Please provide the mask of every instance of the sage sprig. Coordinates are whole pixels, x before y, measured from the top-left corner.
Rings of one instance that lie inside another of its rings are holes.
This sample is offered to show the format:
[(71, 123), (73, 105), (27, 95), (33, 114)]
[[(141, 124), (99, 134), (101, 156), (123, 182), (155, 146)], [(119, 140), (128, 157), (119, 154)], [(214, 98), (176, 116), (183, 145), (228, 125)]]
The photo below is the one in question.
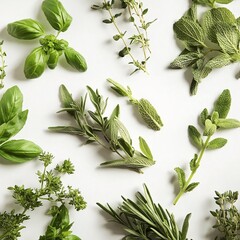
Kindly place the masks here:
[(183, 194), (191, 191), (198, 186), (199, 182), (192, 182), (192, 179), (200, 166), (200, 164), (206, 150), (212, 150), (221, 148), (226, 145), (227, 139), (223, 138), (219, 138), (211, 139), (217, 130), (218, 131), (224, 129), (231, 129), (240, 127), (240, 121), (235, 119), (227, 118), (228, 113), (230, 109), (231, 103), (231, 96), (229, 90), (224, 90), (215, 103), (214, 108), (210, 115), (206, 108), (202, 111), (199, 117), (199, 121), (201, 122), (203, 130), (202, 135), (197, 128), (191, 125), (188, 128), (189, 137), (194, 146), (199, 150), (199, 153), (194, 155), (193, 159), (189, 162), (190, 168), (190, 174), (187, 178), (185, 172), (181, 167), (174, 168), (177, 174), (179, 187), (179, 192), (174, 200), (174, 204), (176, 204)]
[(111, 88), (120, 95), (128, 97), (130, 103), (131, 103), (136, 106), (137, 106), (139, 114), (147, 125), (147, 126), (156, 131), (159, 131), (163, 125), (161, 118), (154, 107), (153, 106), (147, 99), (142, 98), (139, 100), (133, 98), (131, 89), (128, 87), (126, 88), (122, 86), (122, 85), (111, 79), (107, 79), (110, 84), (112, 85)]
[(123, 203), (115, 210), (108, 204), (105, 206), (99, 203), (96, 204), (102, 209), (108, 214), (109, 214), (114, 221), (115, 222), (121, 225), (123, 229), (126, 233), (126, 236), (122, 239), (126, 239), (152, 240), (156, 239), (165, 240), (187, 240), (187, 234), (189, 225), (189, 221), (191, 214), (189, 214), (185, 217), (181, 230), (179, 227), (175, 219), (174, 215), (169, 213), (168, 210), (164, 210), (160, 204), (155, 204), (152, 199), (151, 195), (146, 185), (144, 185), (144, 194), (137, 192), (135, 201), (122, 197)]
[(50, 170), (50, 166), (54, 158), (52, 154), (44, 152), (39, 157), (39, 161), (41, 161), (43, 166), (43, 171), (38, 171), (36, 174), (38, 178), (39, 186), (35, 188), (31, 188), (17, 185), (7, 188), (12, 192), (12, 196), (18, 207), (9, 212), (5, 211), (0, 213), (0, 239), (5, 240), (13, 239), (16, 240), (21, 236), (21, 230), (25, 228), (23, 224), (25, 221), (30, 219), (29, 211), (33, 211), (42, 206), (46, 202), (50, 208), (48, 213), (53, 216), (52, 220), (49, 225), (46, 231), (46, 234), (40, 237), (40, 240), (56, 239), (67, 240), (65, 239), (80, 240), (77, 236), (71, 234), (70, 229), (73, 223), (70, 223), (68, 210), (66, 206), (71, 204), (77, 211), (82, 210), (86, 207), (86, 203), (83, 198), (79, 190), (75, 189), (71, 186), (65, 187), (62, 181), (63, 174), (74, 174), (74, 166), (70, 160), (65, 160), (62, 164), (58, 164)]
[(87, 65), (85, 60), (83, 56), (78, 52), (69, 46), (69, 44), (66, 40), (62, 39), (58, 39), (59, 34), (66, 31), (69, 27), (72, 21), (72, 18), (67, 12), (60, 1), (56, 0), (44, 0), (42, 3), (42, 10), (48, 21), (53, 28), (57, 31), (56, 35), (50, 34), (46, 35), (44, 28), (41, 23), (35, 20), (31, 19), (25, 19), (13, 22), (8, 24), (7, 29), (8, 33), (12, 36), (19, 39), (28, 40), (39, 38), (40, 46), (32, 50), (30, 54), (26, 58), (24, 66), (24, 73), (26, 78), (29, 79), (40, 77), (43, 73), (47, 65), (51, 69), (55, 69), (61, 56), (64, 53), (66, 61), (69, 65), (78, 71), (82, 72), (87, 70)]
[[(82, 137), (86, 139), (86, 143), (90, 143), (94, 142), (115, 153), (120, 158), (115, 160), (110, 160), (102, 163), (101, 166), (106, 167), (116, 167), (132, 169), (138, 172), (142, 172), (141, 169), (152, 165), (155, 163), (149, 147), (145, 140), (141, 137), (139, 137), (139, 144), (141, 152), (136, 150), (132, 145), (132, 140), (128, 131), (124, 125), (119, 119), (120, 109), (119, 105), (116, 106), (109, 117), (104, 116), (107, 105), (107, 98), (106, 100), (99, 94), (98, 90), (94, 91), (91, 87), (87, 87), (88, 92), (85, 96), (81, 96), (80, 99), (75, 101), (64, 85), (60, 85), (60, 97), (63, 108), (60, 112), (66, 112), (72, 116), (76, 122), (76, 125), (72, 126), (65, 126), (49, 127), (50, 130), (56, 132), (74, 134)], [(95, 110), (87, 110), (86, 105), (87, 95)]]
[(22, 139), (18, 140), (9, 140), (14, 136), (23, 128), (26, 122), (28, 114), (28, 110), (22, 110), (23, 98), (22, 94), (18, 87), (15, 86), (8, 89), (3, 95), (0, 101), (0, 157), (10, 161), (15, 162), (22, 163), (33, 159), (40, 155), (42, 151), (40, 147), (34, 143), (30, 141)]
[(187, 11), (181, 19), (174, 23), (173, 28), (177, 38), (181, 41), (185, 48), (175, 60), (169, 66), (174, 69), (184, 68), (188, 68), (192, 71), (193, 78), (190, 89), (192, 95), (196, 94), (199, 83), (214, 69), (223, 67), (232, 63), (239, 62), (240, 60), (240, 45), (239, 47), (240, 35), (239, 22), (231, 11), (226, 8), (214, 8), (205, 12), (199, 22), (197, 15), (197, 6), (194, 2), (191, 8)]
[(237, 207), (236, 205), (238, 200), (238, 194), (237, 190), (236, 192), (229, 191), (222, 193), (222, 194), (216, 191), (215, 194), (216, 194), (215, 201), (219, 209), (214, 210), (216, 211), (211, 211), (211, 215), (216, 219), (216, 224), (212, 227), (218, 230), (220, 232), (221, 236), (220, 238), (216, 238), (214, 239), (233, 240), (239, 240), (240, 238), (240, 212)]
[[(123, 48), (117, 53), (121, 57), (125, 57), (127, 54), (131, 60), (129, 63), (130, 64), (134, 65), (135, 69), (132, 73), (134, 73), (140, 70), (144, 72), (147, 72), (146, 64), (150, 57), (151, 51), (150, 52), (149, 40), (147, 30), (150, 26), (155, 20), (150, 22), (146, 22), (145, 17), (149, 9), (143, 7), (143, 2), (140, 0), (121, 0), (120, 9), (119, 11), (119, 2), (114, 0), (102, 0), (101, 5), (93, 5), (91, 9), (98, 10), (105, 10), (108, 12), (109, 18), (104, 20), (103, 19), (103, 23), (109, 24), (113, 24), (117, 32), (117, 34), (113, 36), (113, 40), (117, 41), (121, 40), (123, 44)], [(126, 16), (129, 22), (133, 24), (133, 29), (135, 29), (135, 33), (131, 36), (127, 36), (127, 31), (122, 31), (119, 26), (118, 19), (122, 17), (125, 22)], [(142, 50), (143, 56), (143, 60), (138, 60), (130, 47), (137, 45)]]

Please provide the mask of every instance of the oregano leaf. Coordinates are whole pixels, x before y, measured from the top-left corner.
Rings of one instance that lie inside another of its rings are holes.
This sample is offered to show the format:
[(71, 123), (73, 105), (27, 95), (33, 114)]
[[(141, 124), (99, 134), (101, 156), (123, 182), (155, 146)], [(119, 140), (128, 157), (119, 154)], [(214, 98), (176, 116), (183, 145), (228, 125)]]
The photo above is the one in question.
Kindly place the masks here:
[(227, 89), (225, 89), (218, 98), (214, 105), (214, 111), (218, 112), (219, 116), (219, 118), (226, 118), (229, 112), (231, 105), (231, 95), (229, 90)]
[(185, 174), (184, 170), (178, 167), (174, 169), (177, 174), (179, 187), (180, 187), (180, 190), (184, 188), (186, 181)]
[(207, 149), (210, 150), (217, 149), (221, 148), (226, 145), (227, 141), (227, 139), (221, 138), (217, 138), (215, 139), (208, 143), (210, 144), (207, 145)]
[(189, 184), (186, 189), (185, 192), (189, 192), (195, 189), (199, 184), (199, 182), (196, 182)]

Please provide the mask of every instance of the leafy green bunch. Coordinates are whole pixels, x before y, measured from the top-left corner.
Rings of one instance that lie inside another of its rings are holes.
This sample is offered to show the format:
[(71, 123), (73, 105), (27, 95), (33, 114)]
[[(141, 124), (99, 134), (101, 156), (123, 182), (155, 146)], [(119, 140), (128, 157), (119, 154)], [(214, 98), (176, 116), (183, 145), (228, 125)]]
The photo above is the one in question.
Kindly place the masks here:
[(236, 203), (238, 199), (238, 192), (236, 192), (228, 191), (222, 194), (216, 191), (215, 193), (216, 193), (215, 201), (219, 208), (214, 211), (211, 211), (212, 216), (216, 219), (216, 224), (212, 227), (219, 230), (219, 231), (224, 236), (219, 239), (226, 240), (239, 240), (240, 238), (240, 213), (236, 206)]
[(25, 77), (28, 79), (36, 78), (41, 76), (45, 69), (46, 65), (51, 69), (53, 69), (57, 66), (60, 56), (64, 53), (67, 63), (74, 68), (79, 71), (87, 71), (87, 65), (85, 60), (83, 56), (78, 52), (69, 46), (68, 42), (63, 39), (58, 39), (58, 35), (62, 32), (66, 31), (72, 22), (72, 18), (67, 12), (60, 1), (56, 0), (44, 0), (42, 3), (42, 10), (51, 26), (58, 31), (56, 35), (48, 34), (50, 35), (45, 35), (44, 27), (38, 21), (31, 19), (25, 19), (21, 20), (8, 24), (7, 29), (8, 33), (12, 36), (16, 38), (26, 40), (30, 40), (35, 39), (41, 37), (39, 41), (41, 46), (38, 47), (31, 51), (31, 52), (27, 57), (25, 61), (24, 70)]
[(189, 221), (191, 214), (188, 214), (185, 218), (181, 230), (180, 230), (176, 221), (173, 214), (171, 214), (166, 210), (164, 210), (160, 204), (155, 204), (152, 199), (151, 195), (146, 185), (144, 185), (144, 195), (139, 192), (136, 195), (137, 200), (135, 202), (129, 199), (122, 197), (123, 201), (122, 205), (117, 208), (116, 212), (108, 203), (106, 207), (99, 203), (96, 204), (101, 208), (110, 215), (115, 222), (123, 226), (124, 231), (128, 234), (122, 239), (127, 240), (157, 240), (155, 239), (164, 240), (186, 240), (189, 225)]
[[(51, 163), (54, 157), (49, 153), (42, 153), (39, 158), (43, 165), (43, 171), (39, 171), (35, 174), (38, 176), (39, 187), (35, 188), (26, 188), (24, 185), (20, 186), (16, 185), (12, 187), (7, 188), (12, 191), (12, 196), (19, 207), (16, 209), (22, 208), (22, 212), (18, 213), (17, 214), (15, 209), (9, 212), (0, 213), (0, 239), (7, 240), (14, 240), (21, 236), (21, 231), (24, 227), (23, 222), (30, 219), (30, 215), (26, 215), (28, 211), (33, 211), (37, 208), (42, 206), (45, 201), (51, 206), (49, 213), (53, 216), (53, 218), (46, 231), (46, 235), (39, 238), (42, 240), (54, 240), (52, 239), (61, 240), (76, 240), (80, 239), (71, 235), (70, 227), (73, 225), (69, 223), (68, 209), (64, 206), (67, 204), (73, 205), (77, 211), (84, 209), (86, 207), (86, 203), (83, 198), (78, 189), (75, 189), (70, 186), (66, 188), (64, 186), (61, 179), (62, 174), (74, 174), (74, 167), (70, 160), (65, 160), (62, 165), (57, 164), (53, 169), (48, 170)], [(61, 207), (58, 207), (59, 203)]]
[(16, 135), (24, 126), (26, 122), (28, 114), (28, 110), (22, 110), (23, 98), (22, 94), (18, 87), (15, 86), (8, 89), (3, 95), (0, 101), (0, 157), (10, 161), (15, 162), (22, 163), (33, 159), (40, 155), (42, 150), (39, 146), (32, 142), (27, 140), (22, 139), (18, 140), (10, 140), (10, 138)]
[(6, 53), (7, 52), (3, 51), (2, 46), (4, 42), (5, 41), (0, 41), (0, 63), (1, 61), (0, 70), (0, 88), (3, 88), (4, 86), (3, 81), (6, 75), (5, 69), (6, 67), (5, 59), (6, 55)]
[(177, 38), (182, 42), (185, 48), (175, 60), (170, 65), (170, 67), (175, 69), (184, 68), (188, 68), (192, 71), (193, 78), (190, 89), (191, 94), (196, 94), (199, 83), (215, 68), (221, 68), (230, 64), (240, 61), (240, 47), (239, 43), (240, 39), (239, 18), (236, 19), (232, 12), (226, 8), (214, 8), (205, 12), (199, 22), (197, 16), (197, 8), (194, 2), (192, 6), (183, 17), (174, 24), (173, 28)]
[(230, 109), (231, 103), (231, 96), (229, 90), (224, 90), (217, 100), (215, 104), (214, 109), (210, 115), (206, 108), (202, 111), (200, 115), (199, 120), (203, 129), (202, 135), (197, 128), (191, 125), (188, 128), (189, 137), (194, 146), (199, 150), (199, 154), (195, 154), (193, 158), (189, 163), (190, 167), (190, 174), (187, 178), (184, 170), (179, 167), (175, 168), (178, 178), (179, 192), (174, 201), (174, 204), (176, 204), (183, 194), (191, 191), (198, 186), (199, 182), (191, 182), (200, 165), (203, 156), (206, 150), (212, 150), (221, 148), (226, 145), (228, 139), (222, 138), (216, 138), (211, 140), (212, 136), (218, 131), (224, 129), (231, 129), (240, 127), (240, 121), (231, 118), (227, 118), (228, 113)]
[(232, 2), (234, 0), (193, 0), (193, 2), (199, 4), (211, 7), (213, 8), (216, 7), (216, 3), (221, 4), (227, 4)]
[[(136, 171), (141, 172), (141, 168), (153, 165), (155, 162), (149, 147), (145, 140), (141, 137), (139, 137), (139, 143), (141, 152), (136, 150), (132, 145), (132, 140), (128, 131), (121, 121), (119, 119), (120, 109), (119, 105), (116, 106), (109, 117), (104, 116), (107, 105), (107, 98), (106, 100), (99, 94), (98, 90), (94, 91), (91, 87), (87, 86), (88, 94), (76, 101), (74, 101), (71, 95), (63, 84), (60, 88), (60, 97), (63, 107), (63, 109), (59, 112), (67, 112), (73, 117), (76, 122), (77, 126), (64, 126), (50, 127), (49, 130), (56, 132), (72, 134), (80, 136), (86, 139), (86, 143), (96, 143), (118, 155), (119, 159), (107, 161), (102, 163), (101, 166), (106, 167), (113, 167), (128, 168)], [(86, 100), (88, 95), (94, 108), (94, 111), (86, 109)]]
[[(118, 33), (113, 36), (113, 40), (117, 41), (121, 40), (123, 44), (123, 48), (117, 53), (121, 57), (130, 56), (128, 57), (132, 60), (128, 63), (134, 65), (135, 69), (132, 74), (140, 70), (144, 72), (147, 72), (146, 64), (150, 57), (151, 51), (150, 51), (148, 34), (147, 31), (150, 26), (155, 20), (150, 22), (146, 22), (145, 17), (149, 9), (143, 7), (143, 2), (140, 0), (109, 0), (102, 0), (101, 5), (93, 5), (91, 9), (98, 10), (104, 10), (108, 12), (109, 18), (104, 20), (103, 19), (103, 23), (109, 24), (113, 24), (117, 32)], [(127, 15), (128, 22), (132, 23), (134, 34), (128, 36), (127, 31), (122, 31), (119, 26), (119, 22), (121, 22), (117, 20), (122, 17), (122, 19), (125, 23)], [(143, 56), (143, 60), (137, 60), (132, 51), (131, 47), (135, 45), (142, 49)]]
[(133, 98), (131, 89), (128, 87), (126, 88), (124, 87), (120, 84), (111, 79), (108, 79), (108, 82), (112, 85), (111, 88), (121, 96), (129, 97), (128, 98), (130, 103), (131, 103), (136, 106), (140, 115), (146, 124), (152, 129), (156, 131), (159, 131), (163, 125), (161, 118), (154, 107), (152, 105), (147, 99), (142, 98), (139, 100)]

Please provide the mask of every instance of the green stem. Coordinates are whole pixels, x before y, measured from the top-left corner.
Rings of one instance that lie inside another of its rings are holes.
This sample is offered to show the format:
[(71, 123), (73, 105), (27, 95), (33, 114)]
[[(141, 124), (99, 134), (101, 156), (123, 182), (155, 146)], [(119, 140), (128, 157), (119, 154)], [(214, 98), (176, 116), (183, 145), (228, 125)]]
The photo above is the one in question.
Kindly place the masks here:
[(201, 150), (197, 160), (196, 163), (196, 168), (191, 173), (186, 182), (184, 186), (179, 192), (175, 199), (174, 198), (173, 204), (176, 205), (178, 201), (185, 192), (191, 181), (196, 172), (200, 165), (200, 163), (210, 140), (211, 136), (208, 136)]

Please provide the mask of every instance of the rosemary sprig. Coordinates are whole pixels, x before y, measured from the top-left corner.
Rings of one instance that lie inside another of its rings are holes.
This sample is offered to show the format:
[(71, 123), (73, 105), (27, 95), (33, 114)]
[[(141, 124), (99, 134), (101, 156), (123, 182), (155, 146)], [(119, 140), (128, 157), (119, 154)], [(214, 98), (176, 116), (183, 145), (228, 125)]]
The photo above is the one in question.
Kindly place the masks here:
[[(91, 9), (98, 10), (106, 10), (109, 15), (109, 19), (102, 20), (105, 24), (113, 24), (117, 32), (118, 33), (112, 37), (116, 41), (121, 40), (123, 44), (123, 49), (119, 51), (118, 55), (121, 57), (129, 56), (131, 60), (129, 63), (134, 65), (135, 69), (132, 74), (140, 70), (147, 73), (146, 64), (150, 57), (151, 52), (149, 45), (149, 40), (147, 30), (149, 27), (155, 20), (150, 22), (146, 22), (145, 18), (144, 18), (148, 11), (148, 9), (143, 9), (143, 2), (140, 0), (121, 0), (122, 11), (115, 13), (115, 9), (117, 8), (115, 0), (108, 1), (106, 0), (102, 0), (102, 5), (93, 5)], [(123, 15), (125, 16), (127, 13), (129, 22), (133, 24), (133, 28), (135, 29), (135, 33), (130, 36), (126, 36), (127, 31), (122, 31), (119, 26), (117, 19)], [(132, 52), (131, 45), (138, 45), (142, 49), (143, 55), (143, 60), (137, 60)]]
[(162, 240), (186, 240), (189, 225), (189, 221), (191, 214), (189, 214), (186, 216), (182, 226), (182, 229), (180, 230), (176, 221), (173, 214), (171, 214), (166, 210), (164, 210), (160, 204), (155, 204), (152, 199), (151, 195), (146, 185), (144, 185), (144, 195), (139, 192), (136, 195), (137, 200), (135, 202), (129, 199), (122, 197), (123, 201), (122, 205), (117, 208), (116, 212), (108, 203), (106, 207), (99, 203), (96, 204), (112, 217), (115, 222), (121, 225), (126, 233), (126, 236), (122, 239), (155, 240), (157, 239)]
[(203, 133), (201, 134), (195, 127), (191, 125), (188, 127), (188, 131), (191, 142), (199, 149), (199, 154), (195, 154), (193, 158), (190, 162), (190, 174), (186, 179), (186, 175), (183, 169), (179, 167), (175, 168), (178, 177), (179, 191), (173, 203), (176, 204), (183, 194), (191, 191), (198, 186), (199, 182), (191, 182), (200, 165), (202, 159), (206, 150), (212, 150), (222, 148), (227, 142), (227, 140), (223, 138), (217, 138), (210, 140), (217, 130), (225, 129), (240, 128), (240, 121), (233, 119), (228, 119), (226, 118), (230, 109), (231, 103), (231, 96), (229, 90), (224, 90), (217, 100), (215, 104), (213, 112), (209, 114), (207, 109), (203, 110), (200, 115), (200, 121), (203, 127)]
[[(57, 132), (73, 134), (81, 136), (86, 139), (86, 143), (90, 143), (94, 142), (111, 151), (118, 155), (119, 159), (107, 161), (101, 164), (101, 166), (108, 167), (113, 167), (128, 168), (142, 173), (141, 168), (153, 165), (155, 162), (149, 147), (146, 142), (142, 137), (139, 137), (139, 143), (141, 152), (136, 150), (132, 145), (132, 140), (127, 129), (119, 119), (120, 109), (119, 105), (116, 106), (109, 117), (103, 116), (107, 106), (107, 98), (106, 100), (99, 94), (98, 90), (94, 91), (91, 87), (87, 86), (88, 94), (76, 101), (74, 101), (71, 95), (63, 84), (60, 88), (60, 95), (63, 108), (60, 112), (68, 112), (75, 120), (77, 126), (63, 126), (51, 127), (48, 129)], [(86, 100), (88, 95), (95, 111), (86, 110)]]

